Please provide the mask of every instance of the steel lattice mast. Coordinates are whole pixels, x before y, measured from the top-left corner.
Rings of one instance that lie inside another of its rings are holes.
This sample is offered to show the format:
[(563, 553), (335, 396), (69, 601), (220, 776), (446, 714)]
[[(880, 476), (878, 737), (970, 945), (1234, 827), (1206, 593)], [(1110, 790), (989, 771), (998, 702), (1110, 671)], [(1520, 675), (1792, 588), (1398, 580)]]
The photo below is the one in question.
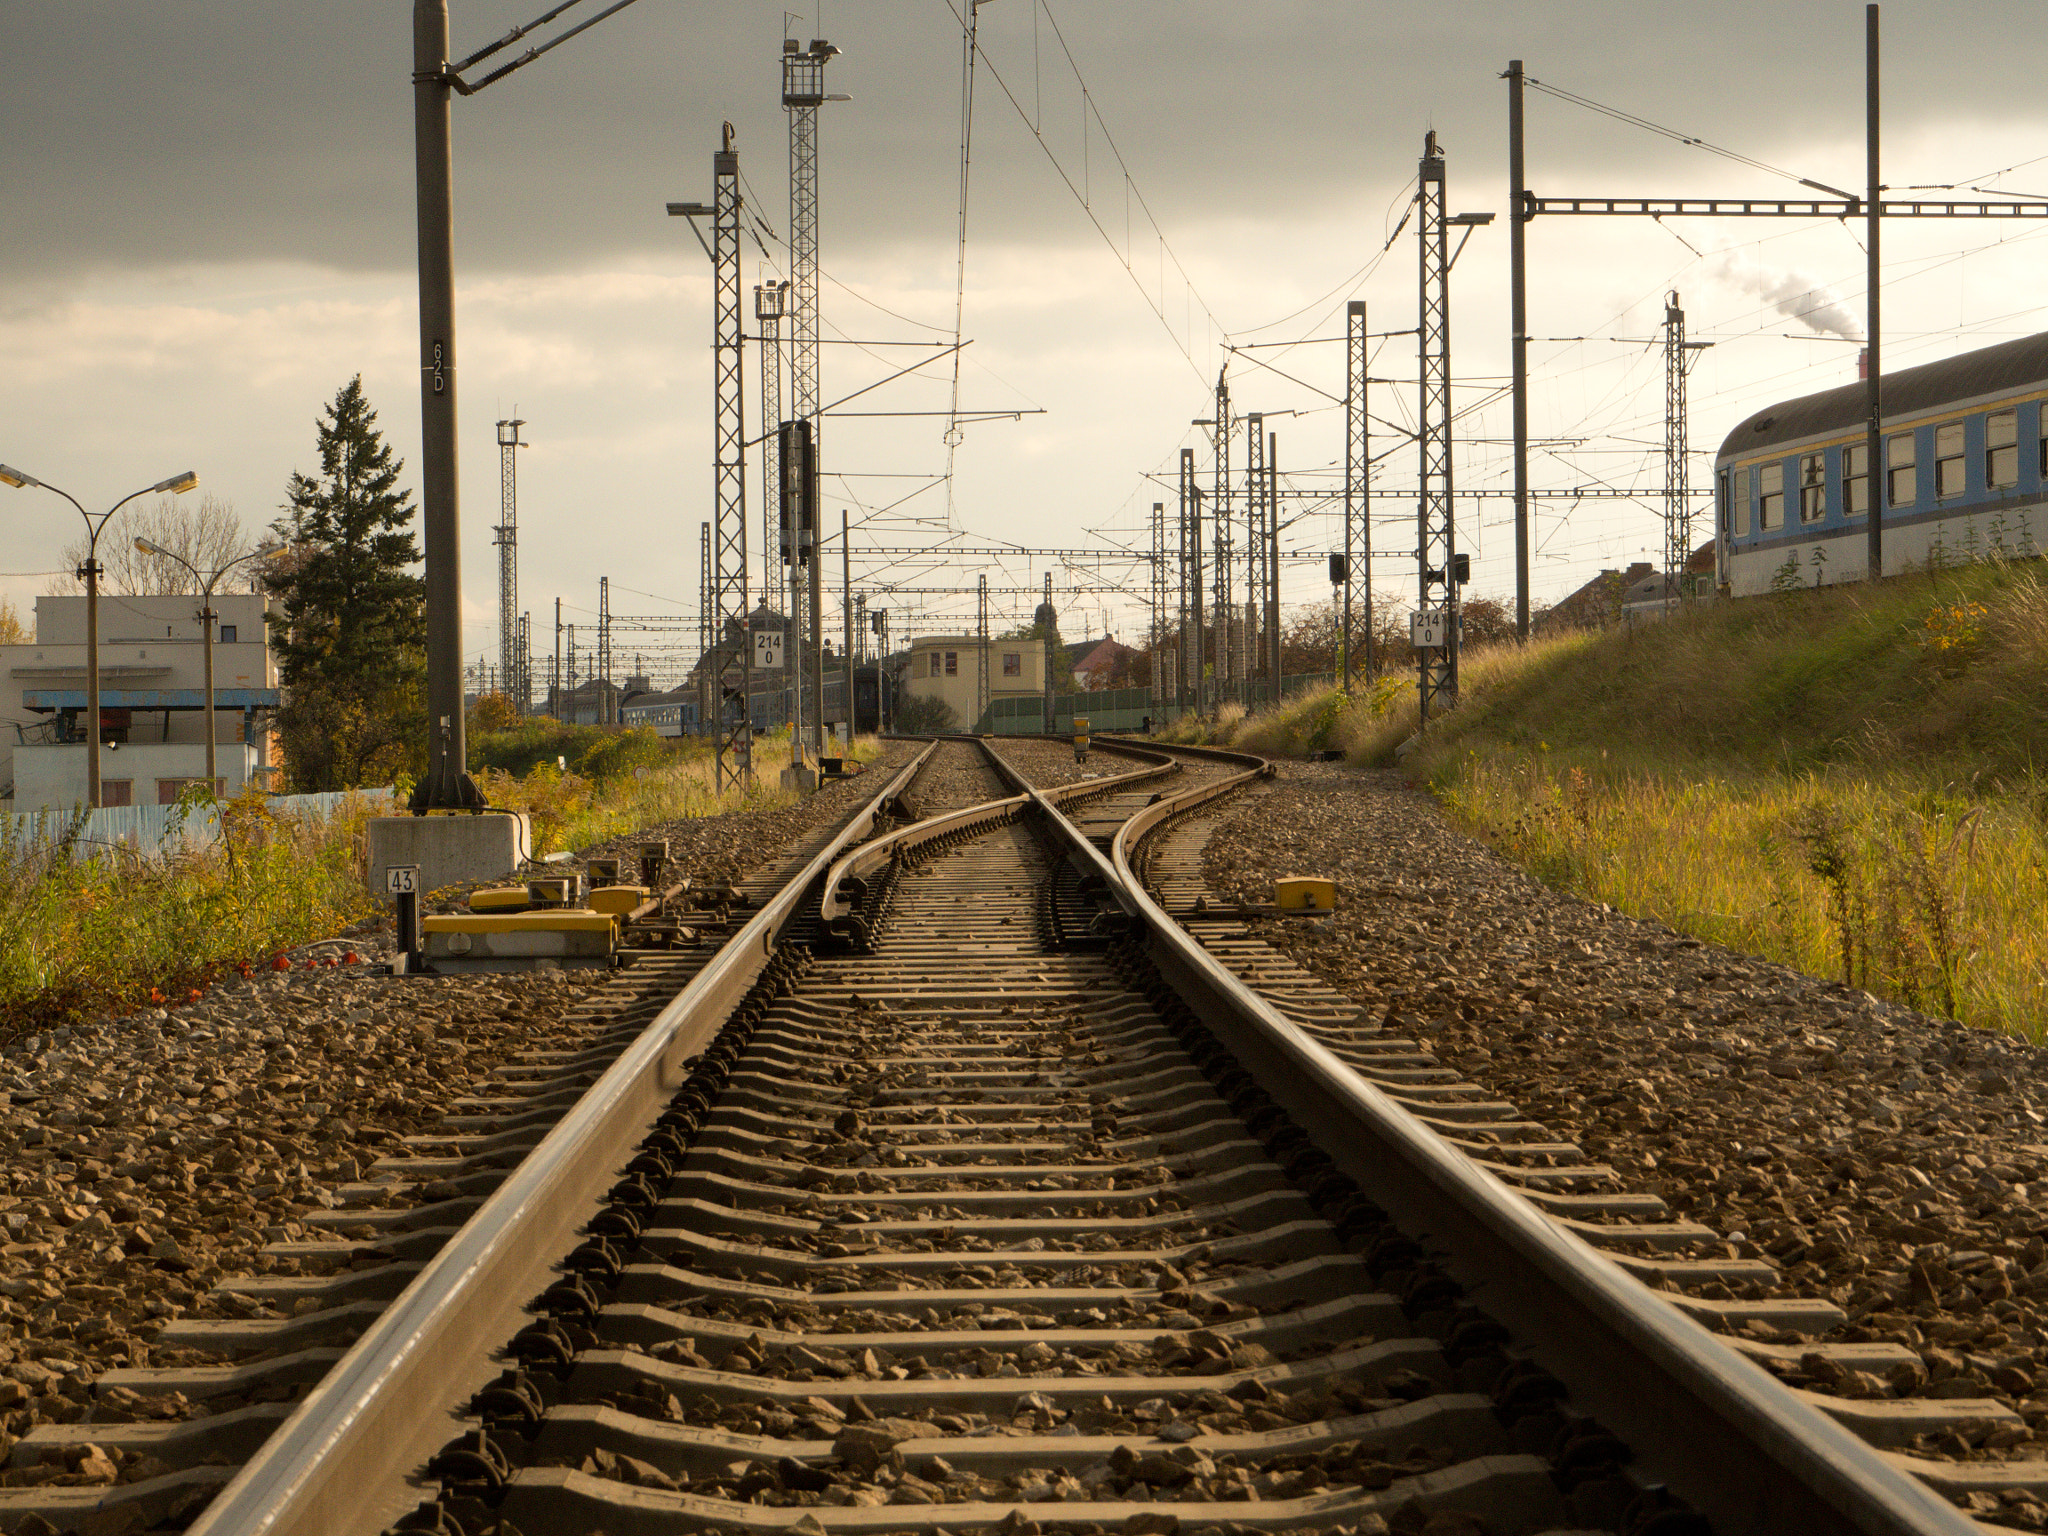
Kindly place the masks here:
[[(1219, 370), (1213, 414), (1214, 454), (1211, 517), (1215, 540), (1213, 562), (1215, 584), (1213, 607), (1216, 629), (1215, 654), (1215, 696), (1219, 699), (1238, 673), (1231, 656), (1234, 630), (1229, 570), (1230, 450), (1231, 410), (1226, 370)], [(1196, 708), (1200, 712), (1202, 657), (1196, 656)]]
[(517, 610), (516, 485), (516, 449), (527, 445), (519, 439), (523, 418), (497, 421), (497, 440), (501, 450), (501, 521), (494, 531), (494, 542), (499, 550), (499, 611), (501, 688), (523, 715), (528, 703), (515, 689), (521, 675)]
[(1202, 714), (1202, 658), (1208, 647), (1202, 628), (1202, 488), (1194, 482), (1194, 449), (1181, 449), (1180, 454), (1180, 515), (1188, 527), (1188, 557), (1194, 561), (1194, 569), (1188, 572), (1188, 630), (1184, 644), (1191, 659), (1188, 677), (1196, 715)]
[(752, 774), (749, 712), (752, 650), (749, 623), (747, 544), (744, 509), (743, 328), (741, 319), (739, 166), (731, 124), (723, 127), (722, 148), (714, 154), (714, 217), (715, 526), (713, 539), (716, 629), (713, 642), (718, 656), (719, 728), (716, 751), (719, 788), (739, 787)]
[[(1150, 594), (1149, 615), (1150, 700), (1155, 707), (1155, 719), (1166, 697), (1165, 670), (1162, 659), (1166, 631), (1167, 577), (1163, 502), (1154, 502), (1151, 509), (1149, 579)], [(1185, 561), (1185, 520), (1182, 516), (1181, 559)], [(1180, 591), (1184, 598), (1186, 572), (1183, 564), (1180, 573)]]
[(978, 674), (976, 722), (972, 729), (978, 731), (983, 729), (992, 702), (992, 690), (990, 674), (991, 638), (989, 607), (989, 592), (987, 578), (985, 574), (978, 576), (977, 597)]
[[(762, 596), (764, 604), (780, 584), (785, 608), (784, 666), (786, 713), (792, 726), (792, 742), (799, 738), (797, 673), (790, 670), (800, 650), (788, 642), (803, 631), (797, 621), (800, 591), (782, 494), (780, 426), (782, 402), (781, 324), (787, 301), (787, 283), (772, 281), (754, 287), (755, 315), (760, 328), (761, 444), (764, 574)], [(778, 558), (789, 574), (778, 580), (775, 569)]]
[(1249, 413), (1245, 418), (1247, 437), (1244, 575), (1246, 583), (1243, 610), (1243, 676), (1245, 683), (1244, 703), (1247, 710), (1254, 708), (1253, 681), (1264, 668), (1260, 621), (1264, 592), (1264, 559), (1267, 545), (1263, 533), (1266, 504), (1266, 446), (1262, 413)]
[[(1420, 452), (1418, 514), (1419, 555), (1418, 608), (1425, 615), (1440, 605), (1444, 618), (1442, 645), (1417, 648), (1421, 719), (1454, 706), (1457, 698), (1457, 586), (1453, 576), (1455, 542), (1451, 448), (1451, 408), (1448, 282), (1450, 265), (1444, 159), (1433, 130), (1427, 134), (1419, 170), (1418, 207), (1419, 282), (1418, 338), (1419, 354), (1418, 443)], [(1442, 589), (1440, 604), (1433, 601), (1438, 586)]]
[(609, 577), (601, 577), (599, 599), (599, 634), (593, 671), (597, 681), (597, 724), (617, 723), (611, 702), (611, 619), (609, 603)]
[[(820, 38), (801, 51), (795, 38), (783, 39), (782, 102), (789, 115), (789, 166), (791, 207), (789, 305), (791, 340), (792, 421), (809, 422), (811, 496), (822, 457), (817, 278), (818, 214), (817, 109), (828, 98), (824, 90), (824, 65), (839, 50)], [(798, 663), (809, 676), (812, 696), (807, 717), (812, 723), (814, 751), (823, 754), (822, 629), (818, 549), (797, 553), (811, 562), (804, 618), (809, 622), (796, 632), (808, 656)], [(805, 574), (792, 568), (795, 581), (801, 584)]]
[(1344, 575), (1341, 618), (1343, 657), (1341, 683), (1348, 694), (1360, 669), (1356, 630), (1361, 617), (1365, 628), (1365, 672), (1373, 671), (1372, 645), (1371, 532), (1369, 480), (1369, 437), (1367, 407), (1367, 314), (1364, 300), (1347, 303), (1346, 356), (1347, 360), (1344, 537)]
[(1681, 587), (1694, 542), (1694, 508), (1687, 490), (1688, 431), (1687, 426), (1687, 376), (1692, 356), (1707, 344), (1686, 341), (1684, 312), (1675, 289), (1667, 295), (1665, 323), (1665, 560), (1667, 612), (1676, 599), (1692, 596)]
[(699, 729), (701, 734), (711, 735), (717, 730), (717, 718), (714, 708), (715, 689), (713, 643), (714, 630), (712, 617), (714, 606), (712, 540), (712, 524), (707, 521), (700, 524), (699, 660), (697, 669), (699, 701)]

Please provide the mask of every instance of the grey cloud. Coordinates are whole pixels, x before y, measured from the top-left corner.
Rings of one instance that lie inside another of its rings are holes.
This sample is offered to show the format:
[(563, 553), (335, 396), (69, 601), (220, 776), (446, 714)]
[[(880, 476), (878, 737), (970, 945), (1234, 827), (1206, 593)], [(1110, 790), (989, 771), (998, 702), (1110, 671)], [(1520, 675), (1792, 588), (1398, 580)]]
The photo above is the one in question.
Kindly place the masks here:
[[(1806, 167), (1814, 144), (1852, 141), (1861, 125), (1860, 6), (1808, 10), (1792, 33), (1782, 4), (1466, 4), (1428, 9), (1380, 4), (1069, 3), (1058, 15), (1112, 129), (1168, 233), (1283, 221), (1339, 199), (1387, 197), (1410, 172), (1424, 126), (1441, 128), (1465, 185), (1498, 184), (1504, 133), (1500, 68), (1518, 54), (1535, 75), (1814, 175), (1851, 167)], [(292, 259), (348, 270), (402, 270), (412, 263), (409, 7), (402, 0), (310, 6), (256, 0), (111, 1), (13, 8), (4, 23), (10, 75), (0, 105), (0, 177), (13, 207), (0, 270), (17, 277), (178, 261)], [(660, 215), (665, 198), (701, 195), (720, 121), (738, 126), (744, 164), (772, 226), (784, 215), (784, 120), (775, 97), (780, 5), (645, 1), (457, 109), (458, 255), (468, 271), (554, 270), (623, 256), (660, 258), (681, 236)], [(826, 231), (841, 249), (950, 237), (957, 144), (958, 30), (942, 2), (827, 6), (824, 30), (845, 49), (831, 82), (856, 100), (825, 109)], [(1969, 7), (1889, 8), (1895, 133), (1959, 107), (1910, 87), (1915, 78), (1970, 79), (1975, 100), (2033, 100), (2032, 54), (1999, 41), (2038, 29), (2034, 4), (1989, 0)], [(1755, 176), (1546, 99), (1532, 108), (1532, 174), (1544, 185), (1725, 185)], [(1092, 240), (1028, 132), (985, 72), (977, 105), (974, 227), (983, 236), (1030, 243)], [(1051, 142), (1078, 165), (1080, 101), (1042, 18), (1035, 65), (1029, 0), (1005, 0), (982, 11), (985, 45)], [(454, 0), (456, 48), (473, 48), (537, 11), (541, 0)], [(1121, 223), (1122, 191), (1098, 137), (1088, 155), (1107, 222)]]

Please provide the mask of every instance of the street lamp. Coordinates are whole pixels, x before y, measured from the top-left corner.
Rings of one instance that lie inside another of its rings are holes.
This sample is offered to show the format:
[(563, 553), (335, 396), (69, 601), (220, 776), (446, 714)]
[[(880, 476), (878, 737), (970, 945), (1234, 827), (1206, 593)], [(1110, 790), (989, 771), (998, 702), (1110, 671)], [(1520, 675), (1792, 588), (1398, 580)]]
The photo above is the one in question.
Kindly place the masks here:
[(197, 487), (199, 480), (195, 471), (188, 471), (129, 494), (95, 520), (74, 497), (59, 488), (40, 481), (23, 472), (0, 463), (0, 483), (16, 488), (42, 488), (63, 497), (79, 511), (89, 530), (87, 559), (77, 572), (85, 580), (87, 596), (88, 750), (88, 797), (91, 810), (101, 809), (100, 738), (100, 693), (97, 624), (97, 586), (101, 568), (96, 559), (96, 542), (110, 517), (129, 501), (146, 494), (181, 494)]
[(281, 551), (281, 544), (264, 545), (228, 562), (205, 577), (183, 557), (145, 537), (136, 536), (132, 542), (138, 551), (174, 560), (203, 583), (201, 612), (204, 664), (205, 714), (205, 772), (209, 793), (218, 793), (216, 771), (215, 688), (212, 650), (214, 621), (218, 616), (211, 607), (214, 586), (220, 577), (235, 566), (252, 559), (268, 557)]

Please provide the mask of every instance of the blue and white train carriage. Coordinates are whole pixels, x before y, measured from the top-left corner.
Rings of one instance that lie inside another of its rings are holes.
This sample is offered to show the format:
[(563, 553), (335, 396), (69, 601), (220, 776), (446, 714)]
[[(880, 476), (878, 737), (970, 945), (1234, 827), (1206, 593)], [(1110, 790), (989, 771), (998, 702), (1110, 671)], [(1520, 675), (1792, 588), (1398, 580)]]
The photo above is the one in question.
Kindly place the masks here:
[[(2048, 333), (2002, 343), (1888, 375), (1883, 379), (1884, 569), (1891, 573), (1994, 556), (2033, 556), (2048, 549)], [(1860, 382), (1769, 407), (1743, 421), (1725, 438), (1716, 460), (1719, 513), (1717, 565), (1719, 584), (1732, 596), (1863, 579), (1867, 571), (1868, 459), (1865, 386)]]

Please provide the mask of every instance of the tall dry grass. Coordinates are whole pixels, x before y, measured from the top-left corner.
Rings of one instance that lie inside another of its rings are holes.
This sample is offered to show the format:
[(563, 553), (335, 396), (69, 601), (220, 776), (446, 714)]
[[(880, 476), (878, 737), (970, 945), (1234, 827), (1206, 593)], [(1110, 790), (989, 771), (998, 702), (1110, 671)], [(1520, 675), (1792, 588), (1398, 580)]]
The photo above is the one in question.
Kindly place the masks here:
[(164, 857), (144, 857), (124, 846), (80, 846), (83, 817), (55, 836), (27, 837), (11, 821), (0, 835), (0, 1040), (97, 1013), (181, 1000), (225, 967), (261, 961), (279, 950), (327, 937), (368, 914), (363, 823), (386, 807), (354, 800), (329, 817), (280, 813), (254, 791), (223, 804), (219, 836)]
[(2040, 1041), (2048, 1027), (2048, 801), (2042, 794), (1975, 797), (1901, 776), (1876, 778), (1855, 774), (1682, 778), (1635, 774), (1602, 779), (1575, 765), (1560, 769), (1539, 750), (1474, 752), (1438, 785), (1451, 814), (1546, 882), (1743, 952), (1756, 954), (1925, 1010)]

